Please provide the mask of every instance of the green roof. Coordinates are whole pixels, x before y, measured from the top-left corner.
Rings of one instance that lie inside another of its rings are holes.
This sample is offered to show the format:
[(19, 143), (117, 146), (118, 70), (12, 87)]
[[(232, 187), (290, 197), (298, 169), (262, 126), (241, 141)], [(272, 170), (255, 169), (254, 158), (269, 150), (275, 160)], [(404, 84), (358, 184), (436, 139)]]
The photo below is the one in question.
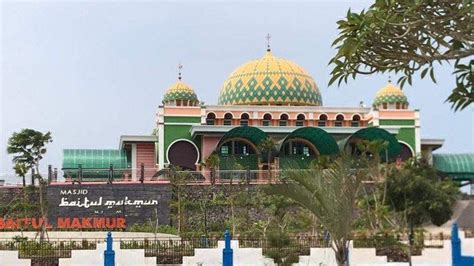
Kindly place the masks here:
[(474, 154), (433, 154), (433, 164), (436, 169), (441, 172), (446, 174), (451, 177), (455, 179), (462, 180), (470, 180), (474, 179)]
[(129, 167), (126, 154), (124, 150), (113, 150), (83, 149), (65, 149), (63, 152), (63, 169), (77, 169), (80, 163), (83, 169), (108, 169), (111, 163), (115, 169), (125, 169)]
[(334, 155), (339, 153), (339, 148), (336, 142), (332, 136), (325, 131), (319, 128), (313, 127), (303, 127), (295, 130), (286, 137), (283, 143), (287, 141), (292, 139), (299, 138), (304, 139), (310, 142), (314, 145), (321, 155)]
[[(348, 144), (354, 141), (361, 140), (373, 141), (378, 140), (384, 140), (388, 142), (388, 158), (394, 158), (401, 153), (401, 146), (395, 136), (390, 133), (384, 129), (376, 127), (368, 127), (359, 130), (347, 138), (339, 141), (338, 144), (341, 150), (346, 149)], [(381, 152), (382, 159), (384, 156), (385, 152)]]
[(219, 145), (218, 146), (228, 139), (237, 138), (242, 138), (247, 140), (251, 142), (256, 145), (257, 145), (268, 137), (268, 135), (264, 132), (258, 128), (249, 126), (239, 126), (241, 127), (236, 127), (225, 133), (221, 140)]

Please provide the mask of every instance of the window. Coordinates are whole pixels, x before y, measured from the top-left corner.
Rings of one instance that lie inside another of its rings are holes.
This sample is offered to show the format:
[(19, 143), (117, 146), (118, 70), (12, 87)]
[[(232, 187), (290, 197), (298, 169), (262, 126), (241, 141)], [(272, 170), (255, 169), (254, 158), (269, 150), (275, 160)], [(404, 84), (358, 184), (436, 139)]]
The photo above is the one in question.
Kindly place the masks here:
[(252, 150), (252, 149), (247, 143), (240, 141), (233, 141), (234, 145), (234, 154), (247, 155), (256, 153)]
[(297, 117), (296, 126), (304, 126), (304, 124), (305, 116), (303, 114), (299, 114)]
[(387, 103), (383, 103), (382, 105), (382, 109), (387, 109)]
[(265, 126), (270, 126), (271, 124), (272, 117), (271, 114), (265, 114), (263, 118), (262, 125)]
[(323, 114), (321, 115), (320, 116), (318, 122), (318, 127), (325, 127), (327, 122), (327, 115)]
[(351, 127), (360, 127), (360, 116), (358, 115), (354, 115), (351, 122)]
[(240, 125), (243, 126), (248, 126), (249, 120), (249, 115), (247, 113), (243, 113), (241, 116)]
[(287, 126), (288, 124), (288, 115), (286, 114), (282, 114), (280, 117), (279, 126)]
[(401, 106), (401, 105), (398, 101), (396, 104), (396, 109), (402, 109), (400, 108)]
[(341, 115), (337, 115), (336, 117), (335, 126), (337, 127), (341, 127), (343, 126), (344, 116), (340, 114)]
[(224, 146), (224, 144), (221, 148), (221, 154), (224, 155), (228, 155), (229, 153), (229, 146)]
[(226, 113), (224, 116), (224, 125), (232, 125), (232, 119), (233, 117), (231, 113)]
[(310, 154), (309, 147), (305, 146), (303, 148), (303, 155), (306, 156), (310, 156)]
[(216, 117), (214, 113), (209, 113), (207, 114), (206, 123), (208, 125), (215, 125), (215, 119)]

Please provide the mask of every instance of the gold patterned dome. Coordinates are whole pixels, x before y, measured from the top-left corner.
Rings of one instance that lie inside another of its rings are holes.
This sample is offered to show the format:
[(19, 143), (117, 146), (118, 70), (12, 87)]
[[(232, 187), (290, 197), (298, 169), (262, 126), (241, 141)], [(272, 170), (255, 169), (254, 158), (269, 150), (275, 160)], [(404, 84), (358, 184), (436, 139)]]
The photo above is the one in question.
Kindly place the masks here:
[(221, 105), (296, 105), (300, 106), (304, 105), (317, 106), (323, 105), (320, 92), (313, 78), (300, 66), (288, 60), (280, 58), (274, 57), (269, 49), (266, 53), (262, 58), (245, 63), (232, 72), (223, 84), (219, 97), (218, 103)]
[(194, 91), (189, 85), (185, 83), (179, 78), (177, 82), (171, 85), (167, 90), (163, 98), (163, 104), (168, 104), (173, 102), (175, 103), (179, 102), (180, 103), (184, 103), (181, 105), (197, 105), (199, 101)]
[(408, 102), (407, 98), (404, 93), (401, 89), (395, 86), (390, 82), (386, 85), (386, 86), (380, 89), (376, 94), (375, 98), (373, 102), (373, 106), (374, 108), (384, 104), (395, 104), (399, 103), (402, 108), (402, 109), (406, 109), (408, 106)]

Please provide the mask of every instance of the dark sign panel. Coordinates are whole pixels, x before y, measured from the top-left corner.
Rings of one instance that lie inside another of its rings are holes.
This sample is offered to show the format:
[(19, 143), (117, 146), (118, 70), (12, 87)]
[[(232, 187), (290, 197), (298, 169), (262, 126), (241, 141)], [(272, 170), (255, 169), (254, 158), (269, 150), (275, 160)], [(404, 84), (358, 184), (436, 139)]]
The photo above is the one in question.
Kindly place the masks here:
[(52, 185), (47, 188), (48, 211), (48, 221), (56, 227), (75, 228), (95, 228), (100, 227), (103, 223), (106, 228), (122, 228), (124, 223), (128, 226), (137, 223), (143, 223), (158, 220), (158, 224), (169, 224), (170, 218), (169, 209), (169, 205), (171, 197), (171, 189), (169, 185), (165, 184), (90, 184), (86, 185)]

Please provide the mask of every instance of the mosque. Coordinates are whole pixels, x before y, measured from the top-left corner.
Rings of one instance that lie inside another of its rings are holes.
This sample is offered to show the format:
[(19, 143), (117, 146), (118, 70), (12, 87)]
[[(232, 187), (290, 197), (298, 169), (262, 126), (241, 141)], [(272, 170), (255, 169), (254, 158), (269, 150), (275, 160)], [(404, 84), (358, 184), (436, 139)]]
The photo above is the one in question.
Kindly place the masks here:
[[(262, 57), (248, 62), (235, 69), (223, 83), (216, 105), (204, 105), (191, 86), (185, 83), (180, 73), (176, 82), (168, 88), (156, 113), (156, 122), (153, 135), (122, 135), (117, 150), (77, 149), (64, 149), (63, 169), (66, 177), (74, 177), (77, 170), (95, 170), (120, 169), (119, 173), (132, 180), (138, 180), (140, 176), (151, 177), (173, 165), (189, 171), (205, 172), (209, 170), (205, 165), (207, 159), (213, 154), (218, 156), (218, 170), (222, 172), (239, 169), (260, 173), (292, 168), (308, 168), (312, 162), (320, 156), (337, 154), (344, 150), (355, 152), (355, 144), (361, 140), (382, 140), (389, 144), (382, 156), (385, 160), (400, 161), (424, 154), (441, 172), (460, 180), (474, 180), (474, 157), (470, 155), (433, 154), (432, 152), (442, 147), (444, 139), (423, 139), (420, 132), (420, 112), (412, 107), (403, 91), (390, 82), (376, 92), (371, 106), (337, 107), (324, 106), (321, 93), (311, 74), (294, 62), (274, 56), (269, 46)], [(269, 154), (262, 148), (271, 138), (274, 147)]]

